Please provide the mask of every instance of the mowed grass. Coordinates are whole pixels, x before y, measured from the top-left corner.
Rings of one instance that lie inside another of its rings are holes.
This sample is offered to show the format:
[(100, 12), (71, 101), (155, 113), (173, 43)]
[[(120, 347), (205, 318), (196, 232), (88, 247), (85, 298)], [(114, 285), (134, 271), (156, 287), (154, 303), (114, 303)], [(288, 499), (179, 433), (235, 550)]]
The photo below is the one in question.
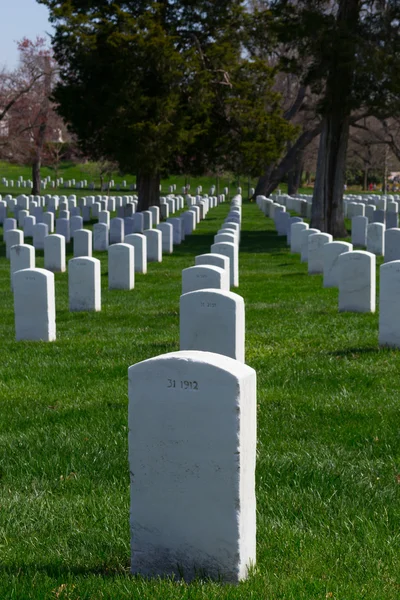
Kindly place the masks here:
[(200, 580), (189, 585), (171, 580), (146, 580), (129, 574), (129, 482), (127, 452), (127, 368), (140, 360), (179, 349), (179, 301), (182, 269), (194, 264), (194, 255), (209, 251), (213, 236), (229, 209), (226, 204), (212, 210), (193, 235), (159, 264), (149, 264), (148, 275), (136, 274), (136, 288), (130, 292), (107, 291), (107, 255), (97, 253), (102, 262), (102, 313), (68, 313), (67, 274), (56, 274), (57, 342), (48, 343), (15, 342), (8, 262), (1, 245), (0, 272), (0, 557), (0, 598), (33, 599), (241, 599), (398, 599), (400, 595), (400, 410), (399, 351), (378, 349), (378, 315), (338, 314), (336, 289), (323, 289), (321, 276), (309, 276), (298, 255), (290, 255), (283, 238), (277, 237), (271, 221), (263, 216), (255, 204), (244, 204), (240, 261), (240, 286), (236, 291), (244, 297), (246, 306), (246, 362), (258, 372), (257, 564), (250, 578), (237, 587)]

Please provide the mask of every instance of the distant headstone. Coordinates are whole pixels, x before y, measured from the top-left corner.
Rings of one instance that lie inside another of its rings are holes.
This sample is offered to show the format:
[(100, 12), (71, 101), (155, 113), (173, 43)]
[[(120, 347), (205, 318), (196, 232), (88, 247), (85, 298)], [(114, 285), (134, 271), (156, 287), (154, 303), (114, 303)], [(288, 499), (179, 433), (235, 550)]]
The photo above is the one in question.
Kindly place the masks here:
[(400, 260), (400, 228), (392, 228), (385, 231), (384, 248), (385, 263)]
[(334, 242), (324, 245), (323, 250), (323, 287), (339, 287), (339, 256), (344, 253), (353, 251), (353, 247), (352, 244), (345, 242), (338, 242), (334, 241)]
[(202, 289), (209, 289), (213, 288), (228, 291), (229, 289), (229, 285), (227, 285), (226, 274), (225, 270), (211, 265), (197, 265), (182, 270), (182, 294)]
[(314, 234), (321, 233), (320, 230), (314, 228), (310, 228), (305, 230), (304, 230), (301, 235), (301, 262), (303, 263), (308, 262), (308, 237)]
[(157, 229), (161, 230), (162, 236), (162, 252), (170, 255), (173, 251), (173, 225), (170, 223), (161, 223), (157, 225)]
[(25, 244), (11, 246), (10, 251), (10, 269), (11, 289), (13, 289), (13, 276), (15, 272), (20, 270), (27, 269), (35, 269), (35, 249), (32, 245)]
[(325, 245), (331, 243), (333, 239), (332, 235), (325, 233), (317, 233), (308, 237), (308, 274), (322, 274), (324, 266), (324, 258), (323, 249)]
[(41, 341), (52, 341), (56, 339), (55, 311), (55, 298), (54, 277), (53, 273), (43, 269), (32, 268), (16, 271), (13, 276), (14, 305), (16, 340)]
[(12, 246), (16, 245), (20, 245), (24, 244), (24, 236), (23, 231), (16, 229), (10, 229), (4, 233), (4, 239), (6, 247), (6, 258), (9, 259), (10, 257), (10, 251)]
[(147, 262), (162, 262), (162, 235), (161, 231), (154, 229), (148, 229), (143, 232), (147, 240)]
[(135, 271), (143, 274), (147, 274), (147, 239), (145, 235), (141, 234), (130, 234), (125, 237), (125, 244), (131, 244), (134, 248), (134, 257)]
[(71, 259), (68, 264), (69, 307), (70, 311), (101, 311), (101, 269), (100, 262), (97, 258), (81, 257)]
[(310, 229), (309, 228), (309, 224), (300, 222), (302, 223), (293, 223), (291, 227), (291, 253), (301, 253), (301, 244), (303, 231)]
[(360, 247), (365, 248), (367, 244), (367, 240), (368, 216), (354, 216), (351, 221), (351, 236), (353, 247)]
[(221, 254), (228, 257), (230, 262), (230, 287), (239, 287), (239, 268), (238, 249), (238, 245), (226, 242), (222, 243), (216, 243), (211, 246), (211, 253), (216, 254)]
[(93, 251), (104, 251), (108, 250), (109, 244), (109, 230), (108, 226), (104, 223), (96, 223), (93, 228)]
[(46, 269), (52, 272), (65, 272), (66, 268), (66, 241), (64, 236), (59, 234), (51, 234), (44, 238), (44, 265)]
[(245, 310), (243, 298), (235, 293), (214, 289), (201, 289), (181, 295), (180, 301), (180, 350), (200, 350), (225, 355), (244, 363), (245, 357)]
[(384, 256), (384, 246), (385, 228), (385, 224), (375, 222), (368, 225), (367, 232), (367, 251), (372, 253), (378, 256)]
[(74, 257), (92, 257), (92, 231), (83, 229), (75, 230), (73, 245)]
[(339, 311), (358, 312), (375, 312), (376, 296), (376, 259), (375, 255), (369, 252), (361, 251), (342, 253), (338, 258), (339, 268)]
[(110, 246), (108, 250), (108, 285), (110, 290), (115, 289), (126, 290), (130, 290), (134, 288), (134, 277), (135, 273), (134, 260), (134, 248), (132, 245), (124, 243), (117, 243)]

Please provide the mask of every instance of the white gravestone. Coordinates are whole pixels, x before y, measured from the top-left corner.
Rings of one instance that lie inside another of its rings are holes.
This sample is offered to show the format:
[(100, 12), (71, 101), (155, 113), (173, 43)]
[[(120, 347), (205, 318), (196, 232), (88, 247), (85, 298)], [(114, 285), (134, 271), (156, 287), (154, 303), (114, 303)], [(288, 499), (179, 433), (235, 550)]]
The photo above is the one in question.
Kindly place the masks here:
[(60, 218), (56, 219), (56, 233), (64, 236), (67, 244), (70, 242), (70, 220), (65, 218)]
[(185, 236), (187, 235), (191, 235), (196, 228), (196, 216), (194, 212), (190, 211), (185, 211), (182, 216), (181, 214), (181, 218), (183, 221), (183, 225)]
[(400, 322), (399, 313), (400, 291), (400, 260), (395, 260), (380, 267), (380, 284), (379, 307), (379, 345), (397, 348), (400, 348)]
[(92, 257), (92, 231), (83, 229), (75, 230), (73, 244), (73, 249), (74, 257)]
[(292, 224), (297, 223), (302, 223), (303, 221), (304, 220), (300, 217), (295, 217), (291, 217), (290, 218), (287, 222), (287, 229), (286, 233), (287, 239), (287, 245), (290, 246), (291, 246), (291, 228)]
[(150, 206), (149, 208), (149, 212), (151, 212), (152, 216), (152, 222), (154, 226), (157, 226), (160, 222), (160, 211), (158, 206)]
[(71, 259), (68, 264), (69, 309), (71, 311), (101, 311), (101, 265), (99, 260), (95, 258), (83, 257)]
[(367, 245), (367, 235), (368, 221), (368, 217), (364, 216), (354, 216), (351, 221), (351, 236), (353, 247), (361, 247), (365, 248)]
[(325, 245), (323, 248), (323, 287), (339, 287), (339, 256), (344, 253), (353, 251), (353, 245), (347, 242), (333, 242)]
[(6, 246), (6, 258), (9, 259), (10, 257), (10, 250), (12, 246), (16, 245), (20, 245), (24, 244), (24, 236), (23, 231), (16, 229), (12, 229), (5, 232), (4, 237), (5, 242)]
[(125, 243), (134, 246), (134, 257), (135, 271), (143, 274), (147, 274), (147, 239), (145, 235), (141, 234), (130, 234), (125, 237)]
[(167, 222), (171, 224), (173, 227), (173, 244), (176, 245), (180, 245), (182, 241), (183, 224), (181, 219), (179, 218), (169, 218)]
[(333, 239), (332, 235), (325, 233), (319, 233), (308, 236), (308, 274), (323, 274), (323, 247), (327, 244), (331, 243)]
[(149, 229), (144, 231), (145, 236), (147, 241), (147, 262), (162, 262), (162, 232), (158, 230), (154, 229)]
[(43, 215), (43, 223), (45, 223), (48, 227), (48, 233), (51, 234), (54, 232), (54, 214), (51, 212), (45, 212)]
[(386, 215), (386, 230), (396, 228), (398, 228), (398, 213), (396, 212), (387, 212)]
[(256, 436), (256, 375), (253, 369), (228, 357), (208, 352), (184, 351), (163, 355), (129, 367), (129, 465), (131, 476), (131, 572), (147, 576), (162, 576), (175, 575), (189, 581), (200, 574), (227, 582), (236, 583), (248, 576), (249, 569), (256, 561), (256, 509), (255, 486)]
[(195, 256), (195, 265), (212, 265), (224, 269), (226, 277), (226, 283), (223, 288), (224, 289), (229, 290), (230, 286), (230, 278), (229, 257), (219, 254), (215, 254), (210, 253), (206, 254)]
[(308, 229), (303, 231), (301, 235), (301, 262), (303, 263), (308, 262), (308, 237), (314, 234), (321, 233), (320, 230), (314, 228), (310, 228)]
[(76, 230), (80, 230), (83, 229), (83, 218), (80, 216), (72, 216), (70, 220), (70, 237), (73, 238)]
[(134, 248), (132, 245), (124, 243), (118, 243), (110, 246), (108, 250), (108, 285), (109, 289), (130, 290), (134, 288), (134, 277), (135, 273), (134, 262)]
[(109, 230), (108, 226), (104, 223), (96, 223), (93, 228), (93, 251), (107, 251), (109, 244)]
[(99, 223), (106, 224), (109, 229), (110, 225), (110, 214), (108, 211), (104, 210), (103, 210), (99, 212), (98, 221)]
[(194, 266), (182, 270), (182, 294), (197, 290), (213, 288), (228, 291), (229, 289), (229, 281), (227, 281), (225, 270), (211, 265), (200, 265)]
[(143, 234), (144, 228), (144, 218), (142, 213), (137, 213), (132, 216), (133, 221), (133, 232)]
[(227, 242), (230, 243), (237, 244), (237, 239), (235, 234), (225, 233), (217, 233), (214, 237), (214, 243), (223, 243)]
[(153, 225), (153, 218), (152, 213), (148, 210), (146, 211), (142, 211), (143, 221), (143, 230), (145, 230), (152, 229)]
[(238, 245), (226, 242), (222, 243), (218, 243), (211, 246), (211, 253), (216, 254), (221, 254), (228, 257), (230, 262), (230, 287), (239, 287), (239, 268), (238, 249)]
[(180, 350), (198, 350), (212, 352), (228, 356), (241, 362), (245, 362), (245, 308), (243, 298), (233, 292), (209, 289), (203, 289), (191, 292), (182, 295), (180, 299)]
[(44, 265), (46, 269), (52, 272), (65, 272), (66, 268), (66, 242), (64, 236), (57, 234), (51, 234), (44, 239)]
[(171, 254), (173, 251), (173, 226), (169, 223), (161, 223), (157, 225), (157, 229), (161, 231), (162, 235), (162, 252), (164, 253)]
[(372, 253), (378, 256), (384, 256), (384, 246), (385, 228), (385, 224), (375, 222), (368, 225), (367, 234), (367, 251)]
[(392, 228), (385, 231), (384, 248), (385, 263), (397, 260), (400, 260), (400, 228)]
[(17, 229), (17, 220), (13, 218), (7, 218), (4, 220), (3, 229), (3, 236), (7, 230)]
[(11, 246), (10, 251), (10, 269), (11, 289), (13, 289), (12, 285), (13, 275), (16, 271), (26, 269), (35, 269), (35, 249), (32, 245), (25, 244)]
[(124, 243), (125, 228), (124, 225), (124, 219), (120, 218), (113, 218), (110, 222), (110, 234), (109, 232), (110, 240), (110, 244)]
[(374, 254), (363, 251), (355, 251), (341, 254), (338, 259), (339, 267), (339, 311), (360, 312), (375, 312), (376, 294), (376, 258)]
[(14, 273), (13, 277), (14, 305), (16, 340), (47, 341), (54, 341), (56, 337), (55, 310), (55, 297), (54, 274), (44, 269), (28, 269), (20, 270)]
[(310, 226), (306, 223), (301, 222), (297, 223), (293, 223), (291, 226), (291, 253), (301, 253), (301, 244), (303, 231), (308, 230)]

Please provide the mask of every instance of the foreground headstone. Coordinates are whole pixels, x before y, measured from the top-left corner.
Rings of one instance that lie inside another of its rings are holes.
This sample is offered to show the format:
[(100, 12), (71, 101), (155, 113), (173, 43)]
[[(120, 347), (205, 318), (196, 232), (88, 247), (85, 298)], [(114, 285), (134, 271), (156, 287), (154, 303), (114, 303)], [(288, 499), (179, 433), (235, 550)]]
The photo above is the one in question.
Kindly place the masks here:
[(308, 274), (319, 274), (323, 273), (323, 247), (327, 244), (331, 243), (333, 239), (332, 235), (325, 233), (317, 233), (308, 237)]
[(256, 428), (256, 375), (254, 370), (238, 361), (221, 355), (207, 352), (184, 351), (163, 355), (129, 367), (129, 465), (131, 476), (131, 572), (147, 576), (175, 575), (189, 581), (200, 574), (234, 584), (247, 577), (249, 568), (256, 560), (256, 511), (255, 488)]
[(211, 253), (216, 254), (220, 254), (228, 257), (230, 262), (230, 287), (239, 287), (239, 267), (238, 250), (238, 246), (239, 245), (227, 242), (222, 243), (216, 243), (211, 246)]
[(71, 259), (68, 264), (69, 307), (70, 311), (101, 311), (101, 271), (100, 262), (97, 258), (81, 257)]
[(134, 276), (135, 272), (134, 263), (134, 248), (132, 245), (124, 243), (118, 243), (110, 246), (108, 250), (108, 285), (109, 289), (130, 290), (134, 288)]
[(16, 340), (45, 341), (51, 341), (56, 340), (54, 274), (44, 269), (37, 269), (33, 268), (16, 271), (13, 276), (14, 304), (15, 322)]
[(352, 244), (345, 242), (334, 242), (324, 245), (323, 250), (323, 287), (339, 287), (339, 264), (338, 260), (340, 255), (346, 252), (351, 252), (353, 248)]
[(339, 267), (339, 311), (360, 312), (375, 312), (376, 296), (376, 258), (374, 254), (364, 251), (355, 251), (341, 254), (338, 259)]
[(242, 297), (229, 291), (203, 289), (191, 292), (182, 295), (180, 299), (180, 350), (198, 350), (212, 352), (228, 356), (241, 362), (245, 362), (245, 312), (244, 301)]
[(44, 265), (46, 269), (52, 272), (65, 272), (66, 268), (66, 242), (65, 237), (59, 234), (51, 234), (44, 239)]
[(380, 267), (380, 284), (379, 307), (379, 345), (400, 348), (400, 317), (399, 313), (400, 293), (400, 260), (395, 260)]
[(211, 288), (219, 289), (229, 291), (229, 282), (226, 277), (226, 273), (224, 269), (210, 265), (197, 265), (182, 270), (182, 295), (192, 291)]

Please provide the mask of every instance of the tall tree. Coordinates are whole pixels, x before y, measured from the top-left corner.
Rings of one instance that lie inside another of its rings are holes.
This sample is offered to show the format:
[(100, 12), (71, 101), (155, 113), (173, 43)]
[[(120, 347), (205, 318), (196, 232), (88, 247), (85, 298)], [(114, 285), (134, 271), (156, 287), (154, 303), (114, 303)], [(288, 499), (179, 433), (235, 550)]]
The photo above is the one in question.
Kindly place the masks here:
[(400, 3), (396, 0), (295, 0), (273, 0), (270, 4), (272, 26), (278, 42), (285, 45), (286, 52), (281, 63), (283, 68), (290, 72), (301, 73), (303, 83), (309, 86), (321, 99), (318, 105), (318, 113), (322, 119), (316, 178), (313, 200), (312, 225), (339, 237), (345, 233), (342, 203), (347, 149), (350, 125), (364, 116), (394, 116), (400, 112), (400, 36), (398, 24), (400, 17)]
[(61, 67), (60, 81), (54, 95), (61, 113), (75, 133), (84, 152), (94, 160), (113, 160), (126, 172), (136, 172), (139, 192), (139, 210), (158, 203), (160, 176), (171, 169), (191, 173), (237, 165), (251, 174), (265, 157), (280, 153), (283, 145), (291, 135), (291, 128), (283, 121), (277, 96), (272, 90), (271, 69), (243, 54), (244, 4), (243, 0), (184, 0), (180, 2), (165, 0), (147, 2), (135, 0), (38, 0), (50, 8), (51, 18), (56, 28), (53, 44), (55, 55)]

